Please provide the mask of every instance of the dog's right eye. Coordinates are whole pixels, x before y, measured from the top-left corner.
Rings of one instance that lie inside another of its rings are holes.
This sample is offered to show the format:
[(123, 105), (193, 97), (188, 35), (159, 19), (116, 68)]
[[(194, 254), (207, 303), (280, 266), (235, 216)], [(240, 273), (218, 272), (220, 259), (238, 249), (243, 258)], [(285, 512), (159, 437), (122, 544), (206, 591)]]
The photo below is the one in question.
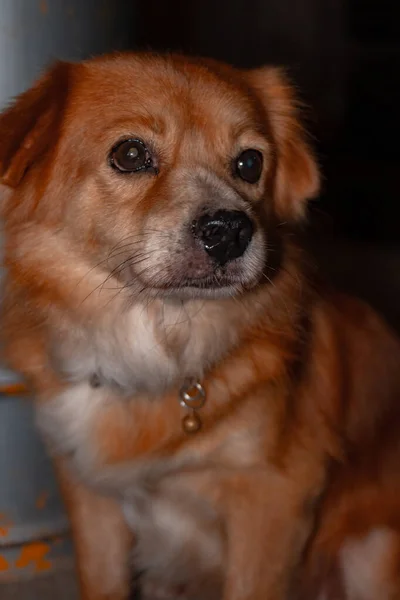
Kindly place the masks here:
[(109, 159), (112, 167), (121, 172), (136, 172), (151, 169), (153, 166), (152, 156), (142, 140), (136, 139), (129, 139), (118, 143), (118, 144), (112, 148)]

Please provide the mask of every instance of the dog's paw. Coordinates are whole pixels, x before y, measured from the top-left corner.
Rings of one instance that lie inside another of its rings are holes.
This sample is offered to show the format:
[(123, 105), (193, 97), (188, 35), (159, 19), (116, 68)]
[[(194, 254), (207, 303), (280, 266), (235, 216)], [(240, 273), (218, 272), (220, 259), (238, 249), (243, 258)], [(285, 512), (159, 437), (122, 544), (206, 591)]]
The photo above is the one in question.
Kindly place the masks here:
[(132, 596), (132, 600), (220, 600), (222, 589), (221, 582), (218, 576), (199, 580), (194, 580), (186, 582), (182, 581), (178, 582), (164, 581), (149, 572), (145, 572), (135, 579), (135, 588)]
[(135, 596), (135, 600), (186, 600), (187, 596), (185, 592), (185, 586), (174, 585), (176, 586), (162, 584), (162, 583), (156, 580), (152, 580), (151, 578), (144, 578), (137, 587), (137, 595)]

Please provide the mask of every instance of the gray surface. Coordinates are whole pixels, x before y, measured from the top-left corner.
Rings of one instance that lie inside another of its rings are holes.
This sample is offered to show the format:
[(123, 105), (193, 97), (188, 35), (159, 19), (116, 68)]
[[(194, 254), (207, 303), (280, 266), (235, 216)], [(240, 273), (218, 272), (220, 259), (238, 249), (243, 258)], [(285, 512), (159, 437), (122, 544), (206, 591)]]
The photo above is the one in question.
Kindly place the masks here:
[[(69, 528), (59, 495), (51, 463), (33, 425), (33, 401), (27, 397), (9, 397), (0, 395), (0, 512), (7, 521), (3, 525), (10, 524), (8, 535), (0, 537), (0, 552), (9, 545), (13, 546), (48, 536), (62, 536)], [(43, 502), (39, 501), (43, 496)]]

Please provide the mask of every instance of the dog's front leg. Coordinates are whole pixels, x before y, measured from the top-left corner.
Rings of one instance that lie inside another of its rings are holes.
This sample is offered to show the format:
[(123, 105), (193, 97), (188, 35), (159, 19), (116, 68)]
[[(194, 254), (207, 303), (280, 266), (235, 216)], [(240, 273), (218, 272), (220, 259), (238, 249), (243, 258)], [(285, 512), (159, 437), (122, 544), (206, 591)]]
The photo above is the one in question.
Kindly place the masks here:
[(297, 569), (304, 547), (311, 532), (314, 520), (313, 503), (318, 496), (317, 487), (314, 497), (310, 492), (310, 487), (296, 487), (293, 481), (278, 473), (267, 473), (253, 472), (227, 478), (223, 484), (220, 499), (226, 517), (227, 549), (227, 566), (226, 581), (223, 600), (287, 600), (292, 597)]
[(129, 554), (132, 541), (131, 536), (126, 526), (119, 506), (115, 501), (101, 496), (83, 485), (75, 479), (64, 464), (58, 462), (56, 465), (62, 491), (71, 523), (76, 553), (77, 567), (82, 600), (126, 600), (129, 596)]

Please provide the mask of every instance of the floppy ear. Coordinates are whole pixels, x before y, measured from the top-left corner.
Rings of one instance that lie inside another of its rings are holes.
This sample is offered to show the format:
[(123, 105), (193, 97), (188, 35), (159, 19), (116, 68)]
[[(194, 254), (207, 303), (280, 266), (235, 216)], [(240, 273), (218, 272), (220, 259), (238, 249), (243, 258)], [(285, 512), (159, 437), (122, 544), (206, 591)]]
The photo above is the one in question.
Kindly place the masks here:
[(317, 164), (307, 143), (305, 133), (299, 120), (293, 89), (280, 69), (273, 67), (266, 67), (248, 71), (250, 83), (264, 106), (276, 147), (276, 171), (275, 188), (276, 208), (279, 216), (284, 219), (291, 220), (300, 218), (305, 214), (306, 200), (314, 197), (318, 194), (320, 179)]
[(44, 153), (52, 140), (56, 138), (60, 124), (64, 105), (67, 97), (70, 66), (68, 63), (58, 62), (28, 90), (20, 95), (12, 105), (0, 115), (0, 183), (14, 188), (18, 186), (27, 171)]

